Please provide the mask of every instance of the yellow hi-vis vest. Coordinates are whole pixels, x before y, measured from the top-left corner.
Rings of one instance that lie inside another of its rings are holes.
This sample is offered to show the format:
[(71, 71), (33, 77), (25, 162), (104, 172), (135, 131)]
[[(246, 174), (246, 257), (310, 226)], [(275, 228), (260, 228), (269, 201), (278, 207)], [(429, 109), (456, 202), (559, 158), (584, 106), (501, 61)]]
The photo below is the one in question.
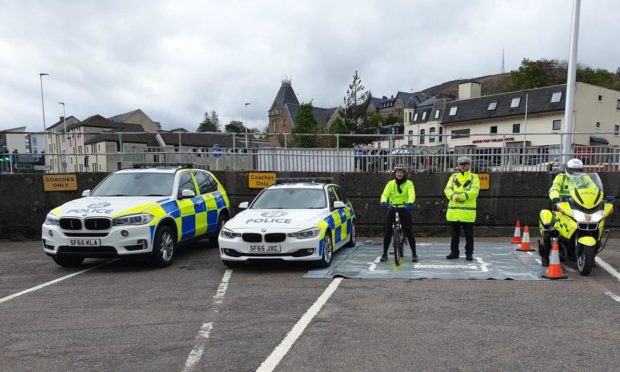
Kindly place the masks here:
[[(479, 179), (477, 175), (467, 171), (464, 173), (458, 172), (451, 175), (445, 187), (444, 192), (449, 202), (446, 217), (447, 221), (475, 222), (476, 218), (476, 200), (478, 196), (480, 188)], [(461, 198), (462, 202), (456, 202), (457, 196)]]
[(384, 203), (388, 202), (394, 204), (413, 204), (416, 198), (414, 185), (411, 180), (407, 180), (401, 184), (401, 189), (402, 193), (398, 193), (398, 188), (395, 180), (393, 179), (387, 183), (383, 192), (381, 196), (380, 202)]

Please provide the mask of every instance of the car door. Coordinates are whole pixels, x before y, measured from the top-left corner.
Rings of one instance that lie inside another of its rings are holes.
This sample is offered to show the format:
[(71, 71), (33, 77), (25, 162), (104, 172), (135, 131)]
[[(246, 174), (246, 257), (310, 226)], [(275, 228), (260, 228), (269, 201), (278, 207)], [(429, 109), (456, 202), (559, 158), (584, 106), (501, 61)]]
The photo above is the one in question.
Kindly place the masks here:
[(335, 186), (335, 190), (339, 200), (345, 203), (346, 207), (341, 211), (341, 216), (346, 222), (346, 228), (342, 229), (346, 231), (346, 236), (347, 238), (351, 235), (352, 231), (352, 224), (354, 223), (355, 213), (352, 205), (346, 196), (343, 189), (339, 186)]
[(193, 238), (196, 232), (196, 222), (195, 201), (196, 197), (190, 198), (182, 198), (182, 190), (191, 190), (196, 195), (198, 195), (195, 182), (190, 172), (182, 172), (179, 176), (179, 183), (177, 197), (177, 204), (179, 207), (180, 217), (176, 219), (177, 228), (180, 233), (180, 240), (185, 240)]
[(202, 206), (196, 208), (196, 236), (207, 234), (205, 233), (213, 231), (217, 228), (218, 212), (218, 206), (213, 192), (217, 190), (217, 184), (208, 173), (201, 171), (195, 171), (194, 175), (199, 191), (197, 198), (203, 202)]
[(334, 225), (333, 236), (335, 246), (337, 247), (343, 244), (346, 239), (346, 218), (343, 218), (344, 214), (342, 209), (333, 209), (334, 202), (339, 200), (333, 184), (327, 187), (329, 206), (331, 211), (330, 218), (333, 222)]

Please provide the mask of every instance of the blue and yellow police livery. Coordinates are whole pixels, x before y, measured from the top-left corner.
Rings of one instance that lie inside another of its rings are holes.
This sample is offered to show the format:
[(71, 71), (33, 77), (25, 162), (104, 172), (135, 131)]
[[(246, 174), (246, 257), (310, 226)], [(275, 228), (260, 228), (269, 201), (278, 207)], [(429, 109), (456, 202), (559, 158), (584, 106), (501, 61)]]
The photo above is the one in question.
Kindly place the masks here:
[(245, 210), (226, 223), (219, 235), (220, 254), (224, 264), (230, 267), (236, 266), (245, 261), (267, 259), (279, 259), (287, 261), (315, 261), (320, 268), (330, 266), (334, 252), (344, 246), (354, 246), (356, 241), (355, 220), (354, 209), (339, 186), (331, 183), (309, 182), (292, 182), (273, 185), (262, 191), (249, 206), (247, 202), (242, 203), (239, 207)]
[(85, 258), (148, 255), (155, 266), (164, 267), (172, 264), (178, 244), (206, 236), (217, 237), (221, 228), (230, 217), (229, 201), (224, 189), (214, 175), (207, 171), (188, 167), (127, 169), (112, 173), (91, 191), (85, 190), (82, 198), (71, 201), (49, 212), (42, 227), (43, 251), (61, 266), (76, 266), (81, 264)]

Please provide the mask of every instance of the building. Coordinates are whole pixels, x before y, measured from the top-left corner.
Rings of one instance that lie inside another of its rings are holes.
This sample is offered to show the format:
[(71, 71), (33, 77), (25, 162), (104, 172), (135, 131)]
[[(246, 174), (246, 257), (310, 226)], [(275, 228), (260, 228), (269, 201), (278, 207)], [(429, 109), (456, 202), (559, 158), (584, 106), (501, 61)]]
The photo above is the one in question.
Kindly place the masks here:
[(24, 154), (34, 154), (43, 153), (45, 150), (45, 138), (43, 133), (26, 133), (26, 127), (19, 127), (6, 130), (0, 131), (0, 152), (6, 152)]
[[(281, 86), (268, 112), (269, 121), (268, 122), (267, 132), (270, 140), (270, 145), (276, 147), (283, 146), (282, 139), (284, 134), (291, 134), (295, 125), (296, 115), (301, 106), (292, 87), (290, 79), (283, 79)], [(339, 107), (328, 108), (314, 107), (313, 110), (315, 119), (317, 120), (319, 126), (328, 127), (335, 119), (340, 111)]]
[(414, 108), (416, 107), (427, 98), (420, 93), (408, 93), (399, 91), (396, 96), (397, 97), (391, 96), (389, 99), (386, 95), (381, 98), (371, 96), (369, 104), (367, 108), (367, 115), (369, 116), (373, 114), (378, 113), (385, 117), (393, 116), (401, 119), (405, 118), (405, 108)]

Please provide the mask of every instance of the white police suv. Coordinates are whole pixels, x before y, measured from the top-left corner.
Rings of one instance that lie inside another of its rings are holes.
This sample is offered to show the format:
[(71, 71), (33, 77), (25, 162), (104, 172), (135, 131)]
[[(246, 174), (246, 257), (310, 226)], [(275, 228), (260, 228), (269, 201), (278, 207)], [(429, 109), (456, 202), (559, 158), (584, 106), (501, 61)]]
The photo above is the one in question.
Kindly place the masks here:
[(42, 239), (44, 252), (52, 258), (58, 265), (68, 267), (80, 265), (85, 258), (91, 258), (148, 255), (155, 266), (164, 267), (172, 264), (178, 244), (206, 236), (217, 236), (221, 228), (230, 217), (229, 201), (224, 189), (214, 175), (207, 171), (186, 166), (172, 167), (147, 167), (121, 170), (111, 173), (91, 191), (85, 190), (82, 198), (68, 202), (49, 212), (42, 226)]
[(246, 201), (238, 206), (245, 210), (226, 223), (219, 234), (220, 255), (225, 265), (232, 267), (249, 260), (278, 259), (289, 261), (315, 261), (318, 267), (326, 267), (330, 265), (334, 251), (344, 246), (354, 246), (356, 242), (355, 219), (354, 209), (339, 186), (332, 183), (290, 180), (290, 181), (273, 185), (265, 189), (257, 196), (249, 207)]

